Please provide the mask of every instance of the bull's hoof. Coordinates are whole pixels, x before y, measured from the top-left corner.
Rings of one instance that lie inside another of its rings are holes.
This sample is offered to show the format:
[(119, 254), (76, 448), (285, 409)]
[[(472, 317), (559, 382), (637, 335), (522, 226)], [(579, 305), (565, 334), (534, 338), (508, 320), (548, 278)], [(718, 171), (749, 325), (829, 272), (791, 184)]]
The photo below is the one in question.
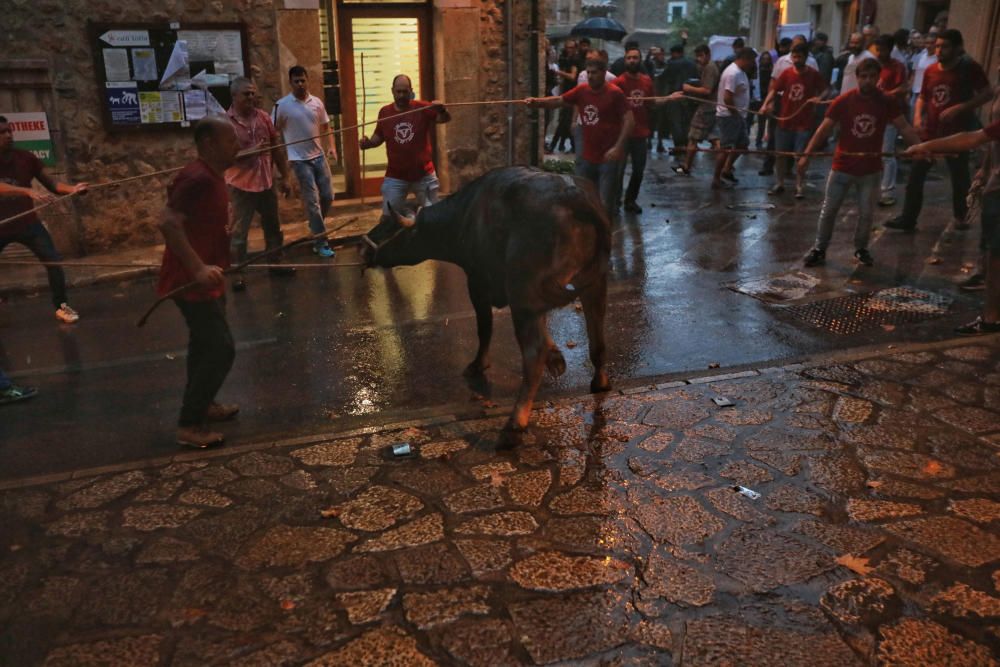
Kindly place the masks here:
[(611, 385), (606, 375), (602, 374), (594, 377), (590, 385), (590, 393), (601, 393), (609, 391), (611, 389)]
[(566, 372), (566, 363), (563, 355), (558, 348), (553, 347), (548, 350), (546, 361), (546, 367), (550, 375), (555, 378), (560, 376)]
[(490, 366), (489, 362), (483, 361), (482, 362), (473, 360), (464, 370), (462, 374), (466, 377), (481, 377)]

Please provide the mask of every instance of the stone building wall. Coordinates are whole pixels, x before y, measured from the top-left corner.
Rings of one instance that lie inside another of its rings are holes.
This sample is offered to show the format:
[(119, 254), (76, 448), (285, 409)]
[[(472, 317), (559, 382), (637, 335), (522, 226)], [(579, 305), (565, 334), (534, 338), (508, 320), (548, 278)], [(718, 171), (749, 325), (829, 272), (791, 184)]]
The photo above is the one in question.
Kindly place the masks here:
[[(302, 64), (309, 70), (314, 94), (319, 94), (322, 77), (318, 9), (286, 9), (282, 0), (6, 0), (0, 41), (14, 46), (5, 55), (17, 59), (44, 59), (50, 63), (56, 111), (49, 120), (58, 131), (64, 154), (60, 169), (68, 179), (96, 183), (182, 165), (194, 156), (190, 129), (148, 130), (108, 134), (102, 124), (100, 95), (86, 22), (205, 23), (244, 22), (247, 27), (251, 68), (267, 108), (289, 90), (285, 73), (291, 64)], [(533, 56), (530, 35), (532, 6), (545, 0), (433, 0), (433, 25), (436, 98), (458, 101), (508, 98), (504, 2), (514, 2), (515, 37), (515, 99), (532, 95), (529, 61)], [(169, 175), (98, 191), (45, 212), (58, 245), (66, 254), (83, 254), (159, 241), (155, 223), (163, 204)], [(454, 190), (489, 169), (508, 164), (506, 106), (456, 109), (454, 122), (442, 127), (438, 135), (438, 162), (445, 191)], [(515, 148), (512, 163), (531, 163), (531, 134), (539, 132), (534, 113), (521, 106), (515, 107)], [(298, 205), (284, 202), (285, 221), (304, 218)]]

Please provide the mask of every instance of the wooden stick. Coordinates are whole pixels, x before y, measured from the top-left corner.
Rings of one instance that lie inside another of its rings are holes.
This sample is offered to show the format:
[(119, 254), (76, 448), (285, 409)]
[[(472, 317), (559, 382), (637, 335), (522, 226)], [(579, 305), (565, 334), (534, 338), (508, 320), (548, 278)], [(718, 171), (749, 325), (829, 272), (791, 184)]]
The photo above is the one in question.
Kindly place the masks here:
[[(362, 119), (361, 123), (362, 127), (366, 125), (366, 114), (367, 104), (365, 78), (364, 58), (365, 54), (361, 51), (360, 58), (361, 90), (362, 94)], [(366, 168), (366, 150), (360, 150), (361, 156), (361, 164), (362, 168), (360, 182), (360, 198), (363, 206), (365, 203), (365, 179), (367, 171)]]

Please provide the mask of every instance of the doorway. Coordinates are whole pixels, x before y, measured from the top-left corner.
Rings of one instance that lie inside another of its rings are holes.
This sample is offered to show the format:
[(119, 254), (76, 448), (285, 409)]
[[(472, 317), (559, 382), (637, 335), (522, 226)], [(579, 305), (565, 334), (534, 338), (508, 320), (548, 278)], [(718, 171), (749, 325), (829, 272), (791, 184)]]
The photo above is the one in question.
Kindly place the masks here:
[[(430, 30), (430, 4), (420, 4), (387, 6), (383, 3), (349, 3), (338, 4), (338, 23), (341, 96), (344, 127), (351, 127), (363, 121), (375, 121), (382, 106), (392, 103), (391, 82), (398, 73), (410, 75), (416, 99), (433, 98), (432, 44)], [(364, 157), (359, 147), (361, 136), (371, 136), (374, 124), (343, 133), (343, 158), (347, 171), (347, 189), (353, 195), (378, 196), (387, 164), (385, 145), (364, 152)]]

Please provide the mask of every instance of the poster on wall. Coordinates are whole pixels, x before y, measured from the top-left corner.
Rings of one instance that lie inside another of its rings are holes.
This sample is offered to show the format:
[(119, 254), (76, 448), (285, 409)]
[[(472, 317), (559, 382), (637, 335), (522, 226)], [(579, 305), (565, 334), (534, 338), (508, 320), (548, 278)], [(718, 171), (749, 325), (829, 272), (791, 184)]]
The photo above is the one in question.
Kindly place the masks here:
[(249, 72), (246, 27), (239, 23), (171, 24), (119, 24), (90, 22), (90, 33), (96, 71), (104, 102), (104, 122), (108, 130), (186, 126), (208, 114), (224, 112), (231, 102), (229, 87), (232, 80)]
[(130, 81), (105, 83), (105, 100), (111, 114), (112, 122), (117, 125), (138, 125), (141, 121), (137, 84)]
[(43, 112), (24, 112), (14, 113), (2, 112), (0, 115), (6, 117), (13, 134), (13, 142), (15, 147), (32, 153), (48, 166), (54, 166), (56, 162), (54, 147), (51, 137), (47, 114)]

